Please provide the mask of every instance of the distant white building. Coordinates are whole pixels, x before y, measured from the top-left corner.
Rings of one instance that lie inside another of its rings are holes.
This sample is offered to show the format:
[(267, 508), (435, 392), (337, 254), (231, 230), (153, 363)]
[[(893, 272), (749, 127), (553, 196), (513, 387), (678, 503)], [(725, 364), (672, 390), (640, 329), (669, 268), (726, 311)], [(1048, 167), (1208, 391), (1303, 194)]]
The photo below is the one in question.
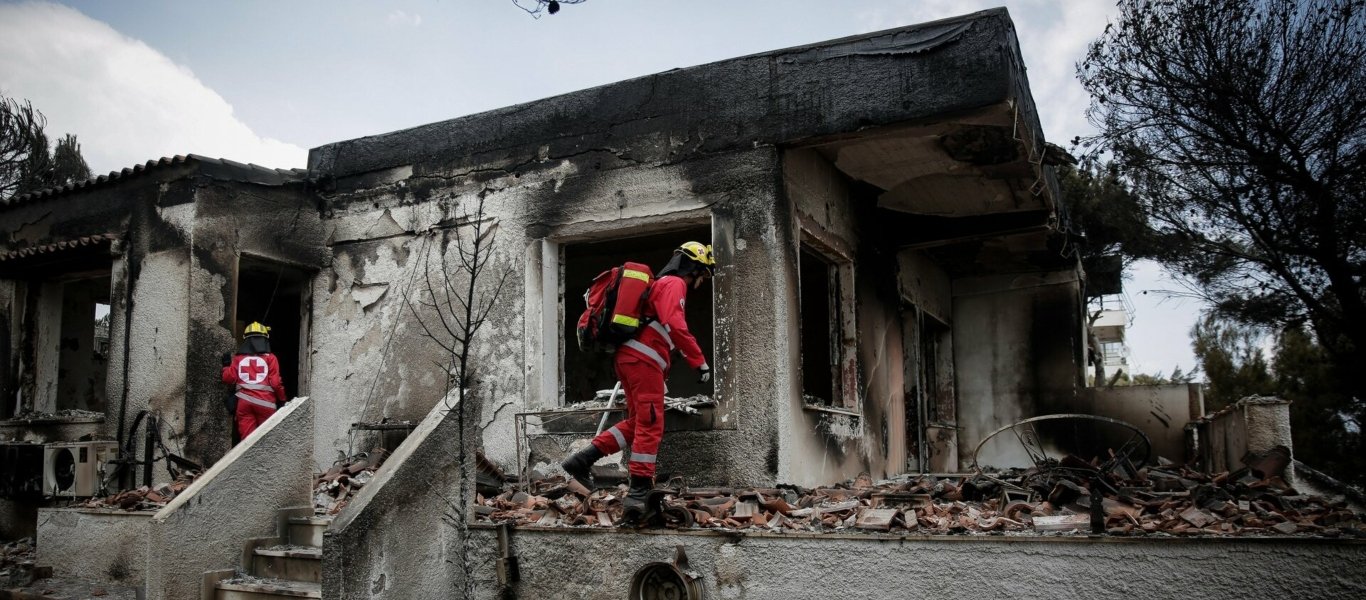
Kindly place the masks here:
[(1092, 341), (1096, 371), (1095, 385), (1103, 385), (1116, 377), (1126, 378), (1132, 375), (1129, 362), (1129, 349), (1126, 343), (1126, 331), (1132, 320), (1132, 306), (1124, 294), (1110, 294), (1091, 298), (1088, 313), (1094, 317), (1091, 326)]

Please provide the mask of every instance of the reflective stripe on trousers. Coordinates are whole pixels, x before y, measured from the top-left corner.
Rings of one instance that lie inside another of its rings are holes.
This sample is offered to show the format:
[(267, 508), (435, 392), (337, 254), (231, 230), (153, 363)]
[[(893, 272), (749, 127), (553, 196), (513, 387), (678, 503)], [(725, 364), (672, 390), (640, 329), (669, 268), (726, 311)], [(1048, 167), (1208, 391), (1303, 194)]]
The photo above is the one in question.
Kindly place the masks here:
[(239, 399), (258, 406), (265, 408), (275, 409), (277, 405), (273, 402), (266, 401), (246, 393), (242, 391), (238, 391), (235, 395)]

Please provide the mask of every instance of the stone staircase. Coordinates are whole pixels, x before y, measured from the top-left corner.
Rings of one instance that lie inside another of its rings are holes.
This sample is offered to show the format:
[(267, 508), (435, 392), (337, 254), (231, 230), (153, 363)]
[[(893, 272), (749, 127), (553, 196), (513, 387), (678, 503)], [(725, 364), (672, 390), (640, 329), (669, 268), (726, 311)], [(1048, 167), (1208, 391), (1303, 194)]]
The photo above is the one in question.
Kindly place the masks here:
[(291, 598), (321, 598), (321, 566), (323, 533), (331, 521), (332, 517), (314, 517), (310, 508), (283, 509), (278, 516), (279, 537), (249, 539), (244, 549), (241, 570), (216, 571), (205, 574), (202, 600), (261, 600)]

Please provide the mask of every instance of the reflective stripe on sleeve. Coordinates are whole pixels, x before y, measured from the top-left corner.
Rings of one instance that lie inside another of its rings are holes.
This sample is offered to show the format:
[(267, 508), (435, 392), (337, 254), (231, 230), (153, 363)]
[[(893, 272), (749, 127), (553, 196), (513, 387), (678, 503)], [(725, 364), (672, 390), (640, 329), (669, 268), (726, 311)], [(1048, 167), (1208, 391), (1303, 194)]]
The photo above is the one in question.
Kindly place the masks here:
[(272, 402), (260, 399), (245, 393), (246, 392), (237, 392), (236, 397), (249, 403), (266, 408), (275, 409), (276, 405)]
[(668, 370), (668, 363), (653, 349), (638, 340), (632, 339), (624, 343), (623, 346), (630, 348), (652, 359), (660, 366), (661, 370)]
[(656, 463), (656, 454), (641, 454), (632, 452), (630, 456), (630, 462), (636, 462), (653, 464)]

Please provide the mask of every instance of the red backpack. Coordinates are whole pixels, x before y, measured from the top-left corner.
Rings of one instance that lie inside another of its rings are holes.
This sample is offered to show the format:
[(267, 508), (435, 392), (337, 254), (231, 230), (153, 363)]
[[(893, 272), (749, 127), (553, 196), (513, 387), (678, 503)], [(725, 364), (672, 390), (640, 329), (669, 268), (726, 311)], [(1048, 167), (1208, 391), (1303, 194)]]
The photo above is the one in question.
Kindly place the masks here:
[(614, 352), (616, 346), (633, 338), (645, 323), (643, 312), (654, 274), (646, 264), (627, 262), (620, 266), (604, 271), (594, 278), (584, 295), (587, 306), (578, 321), (577, 336), (580, 349), (584, 351)]

